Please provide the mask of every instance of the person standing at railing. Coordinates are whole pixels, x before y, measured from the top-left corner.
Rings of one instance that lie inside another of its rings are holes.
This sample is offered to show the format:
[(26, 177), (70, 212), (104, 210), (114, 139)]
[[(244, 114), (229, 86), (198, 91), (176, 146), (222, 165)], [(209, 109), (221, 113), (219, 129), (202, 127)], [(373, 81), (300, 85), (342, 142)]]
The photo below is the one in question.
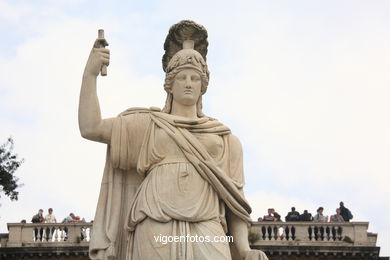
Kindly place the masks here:
[(264, 215), (263, 219), (261, 220), (266, 221), (275, 221), (275, 218), (273, 214), (274, 214), (274, 210), (273, 208), (269, 208), (268, 211), (268, 215)]
[[(75, 215), (74, 213), (70, 213), (62, 222), (63, 223), (76, 223), (85, 222), (85, 220), (83, 217), (82, 221), (80, 217)], [(66, 227), (64, 227), (65, 235), (64, 241), (66, 241), (68, 238), (68, 228)], [(82, 240), (84, 239), (83, 235), (83, 228), (81, 228), (81, 236)]]
[(80, 217), (75, 215), (74, 213), (70, 213), (69, 216), (68, 216), (65, 218), (64, 219), (62, 222), (63, 223), (79, 223), (80, 221)]
[(287, 217), (286, 215), (285, 219), (287, 222), (290, 221), (299, 221), (300, 213), (297, 211), (296, 211), (295, 207), (292, 207), (291, 210), (291, 212), (288, 212)]
[(303, 214), (300, 215), (299, 220), (302, 221), (313, 221), (313, 219), (312, 214), (307, 211), (309, 210), (304, 210)]
[(274, 220), (272, 221), (281, 222), (282, 222), (281, 217), (280, 213), (279, 215), (273, 208), (273, 212)]
[(328, 216), (324, 216), (323, 214), (324, 208), (322, 207), (320, 207), (317, 209), (317, 213), (314, 217), (313, 221), (316, 222), (328, 222)]
[(348, 208), (345, 207), (343, 202), (340, 202), (340, 214), (343, 218), (345, 222), (349, 222), (353, 217), (352, 213), (351, 212)]
[(337, 208), (336, 210), (336, 214), (331, 216), (330, 218), (330, 222), (345, 222), (345, 221), (341, 215), (340, 216), (341, 211), (340, 208)]
[[(39, 209), (38, 213), (32, 217), (31, 223), (44, 223), (45, 220), (43, 216), (43, 209)], [(38, 235), (38, 229), (36, 226), (34, 229), (35, 241), (38, 241), (38, 238), (41, 242), (42, 241), (43, 235), (43, 228), (39, 228), (39, 238)]]
[[(57, 221), (54, 214), (53, 213), (53, 209), (51, 208), (48, 209), (48, 213), (45, 217), (45, 222), (48, 223), (57, 223)], [(49, 241), (54, 235), (55, 229), (56, 231), (55, 227), (52, 227), (50, 230), (49, 226), (47, 229), (46, 227), (46, 240)], [(51, 231), (51, 235), (50, 233)]]

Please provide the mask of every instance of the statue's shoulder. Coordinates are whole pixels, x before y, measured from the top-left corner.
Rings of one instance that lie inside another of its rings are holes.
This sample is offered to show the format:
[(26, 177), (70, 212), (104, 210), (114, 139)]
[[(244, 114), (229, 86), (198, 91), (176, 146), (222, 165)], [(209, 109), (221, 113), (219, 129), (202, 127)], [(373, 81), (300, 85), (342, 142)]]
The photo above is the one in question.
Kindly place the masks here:
[(136, 114), (149, 114), (153, 112), (161, 112), (161, 109), (157, 107), (144, 108), (142, 107), (133, 107), (128, 109), (127, 109), (119, 114), (118, 116), (125, 117), (123, 116), (128, 116)]
[(233, 148), (233, 150), (240, 151), (242, 151), (242, 145), (238, 137), (231, 133), (229, 135), (229, 140), (231, 148)]

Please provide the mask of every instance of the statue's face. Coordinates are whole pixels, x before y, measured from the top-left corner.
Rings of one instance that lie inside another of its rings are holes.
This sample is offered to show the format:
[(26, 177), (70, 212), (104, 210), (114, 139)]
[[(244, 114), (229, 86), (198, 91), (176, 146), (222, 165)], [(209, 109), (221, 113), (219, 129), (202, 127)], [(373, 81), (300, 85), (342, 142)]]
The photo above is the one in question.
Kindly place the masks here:
[(201, 93), (201, 78), (199, 74), (196, 70), (190, 69), (184, 69), (177, 74), (174, 79), (171, 89), (171, 93), (173, 97), (173, 100), (180, 104), (188, 106), (195, 105), (197, 102)]

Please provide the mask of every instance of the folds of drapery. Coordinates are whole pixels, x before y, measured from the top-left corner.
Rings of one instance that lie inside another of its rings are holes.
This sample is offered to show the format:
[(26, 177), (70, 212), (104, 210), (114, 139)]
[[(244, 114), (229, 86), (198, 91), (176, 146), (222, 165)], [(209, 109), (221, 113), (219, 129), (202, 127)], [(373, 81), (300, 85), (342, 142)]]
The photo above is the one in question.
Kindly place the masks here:
[[(145, 145), (150, 137), (151, 127), (157, 126), (163, 128), (182, 150), (188, 160), (197, 170), (202, 177), (217, 191), (218, 195), (235, 215), (249, 223), (250, 219), (249, 215), (251, 210), (242, 193), (243, 178), (242, 167), (242, 156), (241, 147), (237, 139), (231, 135), (229, 129), (217, 121), (206, 117), (194, 120), (176, 119), (167, 114), (159, 112), (153, 112), (147, 109), (132, 109), (127, 110), (114, 120), (111, 142), (107, 149), (106, 161), (93, 228), (93, 232), (90, 243), (90, 257), (95, 260), (118, 259), (125, 259), (128, 231), (123, 228), (127, 225), (126, 218), (139, 185), (143, 179), (147, 169), (143, 169), (139, 163), (146, 159), (141, 157), (142, 151), (148, 149)], [(219, 135), (223, 137), (225, 145), (226, 155), (223, 160), (216, 162), (207, 152), (203, 146), (192, 133), (197, 134), (207, 133)]]
[(174, 126), (161, 115), (163, 113), (152, 113), (151, 115), (152, 121), (161, 128), (165, 130), (181, 149), (189, 161), (197, 170), (200, 175), (217, 191), (218, 195), (225, 203), (234, 214), (248, 223), (251, 221), (250, 216), (251, 208), (238, 188), (224, 171), (216, 165), (217, 164), (205, 149), (201, 143), (197, 140), (195, 136), (191, 134), (187, 128)]
[[(125, 259), (128, 233), (124, 228), (125, 224), (126, 215), (131, 205), (131, 202), (143, 178), (134, 169), (124, 170), (112, 167), (111, 160), (106, 159), (106, 164), (101, 185), (99, 197), (93, 225), (89, 248), (90, 258), (94, 260), (98, 260)], [(109, 159), (111, 149), (107, 148), (107, 156)]]
[[(125, 259), (128, 234), (127, 230), (124, 229), (126, 216), (136, 192), (143, 179), (143, 177), (136, 172), (136, 164), (145, 133), (145, 129), (149, 124), (150, 120), (146, 115), (151, 111), (143, 109), (133, 109), (120, 114), (114, 121), (112, 130), (111, 141), (107, 148), (106, 159), (98, 202), (94, 220), (91, 238), (89, 248), (89, 254), (91, 259), (98, 260)], [(128, 125), (129, 121), (134, 121), (138, 123), (137, 125)]]

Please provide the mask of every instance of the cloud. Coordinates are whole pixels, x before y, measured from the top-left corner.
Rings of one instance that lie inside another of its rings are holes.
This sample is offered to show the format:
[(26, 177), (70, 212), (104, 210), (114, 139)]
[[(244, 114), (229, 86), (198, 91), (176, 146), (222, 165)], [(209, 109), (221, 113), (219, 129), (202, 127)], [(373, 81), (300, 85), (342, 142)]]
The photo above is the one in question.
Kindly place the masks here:
[[(5, 222), (17, 222), (23, 219), (30, 220), (31, 216), (40, 208), (54, 207), (58, 220), (73, 212), (89, 219), (93, 219), (105, 158), (105, 145), (86, 141), (81, 138), (78, 128), (77, 117), (78, 99), (81, 83), (83, 68), (97, 33), (97, 25), (86, 20), (70, 19), (66, 21), (55, 22), (40, 29), (39, 36), (28, 39), (18, 47), (15, 56), (0, 59), (0, 70), (7, 76), (0, 79), (2, 90), (1, 110), (8, 115), (0, 118), (0, 124), (6, 126), (0, 130), (0, 135), (5, 137), (13, 134), (16, 145), (15, 150), (26, 160), (17, 174), (25, 185), (21, 190), (20, 201), (10, 203), (4, 196), (2, 200), (3, 208), (12, 207), (13, 211), (3, 211), (1, 217), (1, 230), (5, 231)], [(123, 59), (120, 54), (126, 47), (118, 43), (112, 55), (113, 65), (109, 66), (107, 78), (99, 78), (98, 89), (103, 116), (111, 117), (128, 108), (130, 104), (137, 106), (148, 106), (163, 104), (162, 87), (161, 82), (152, 75), (141, 77), (134, 75), (128, 60)]]
[(22, 17), (28, 14), (31, 10), (26, 4), (11, 4), (4, 0), (0, 0), (0, 20), (3, 20), (7, 22), (15, 23), (19, 22)]
[[(246, 158), (245, 163), (248, 194), (259, 192), (263, 213), (269, 207), (281, 208), (283, 213), (287, 212), (289, 206), (296, 205), (310, 197), (311, 203), (302, 203), (313, 210), (320, 205), (328, 205), (333, 210), (341, 199), (345, 201), (354, 209), (356, 220), (368, 221), (380, 231), (379, 240), (380, 246), (386, 244), (388, 226), (386, 219), (390, 218), (390, 210), (385, 198), (389, 197), (390, 166), (387, 158), (390, 158), (390, 122), (388, 118), (390, 91), (388, 87), (390, 81), (386, 75), (390, 68), (390, 61), (382, 54), (389, 53), (387, 47), (390, 42), (389, 34), (380, 34), (374, 39), (359, 41), (361, 32), (355, 34), (350, 33), (348, 40), (334, 38), (325, 45), (321, 44), (322, 39), (311, 38), (310, 45), (305, 46), (306, 42), (298, 42), (291, 29), (285, 27), (282, 34), (279, 30), (263, 31), (259, 37), (251, 41), (251, 47), (244, 52), (244, 61), (240, 64), (242, 68), (236, 79), (225, 79), (221, 76), (214, 79), (214, 85), (223, 86), (223, 90), (210, 88), (208, 99), (213, 114), (223, 121), (228, 122), (243, 143)], [(379, 217), (369, 212), (380, 212)], [(388, 249), (384, 246), (382, 249), (386, 255)], [(324, 34), (322, 38), (327, 39), (329, 35)]]
[[(5, 222), (17, 222), (24, 218), (28, 220), (40, 208), (53, 207), (59, 220), (72, 211), (88, 219), (93, 219), (105, 156), (105, 146), (84, 140), (79, 136), (77, 118), (78, 97), (83, 69), (98, 28), (104, 25), (111, 50), (111, 64), (106, 78), (99, 78), (98, 91), (103, 117), (112, 117), (130, 106), (162, 106), (166, 97), (162, 87), (163, 77), (160, 64), (163, 40), (170, 24), (187, 17), (200, 21), (209, 29), (210, 41), (208, 60), (212, 78), (204, 100), (205, 112), (228, 125), (243, 143), (248, 198), (254, 209), (253, 217), (263, 216), (268, 207), (275, 207), (283, 217), (291, 206), (312, 211), (323, 205), (331, 215), (339, 201), (344, 200), (357, 220), (370, 221), (370, 231), (379, 232), (379, 243), (385, 255), (389, 253), (388, 245), (390, 212), (387, 201), (389, 193), (390, 124), (388, 115), (390, 94), (388, 72), (390, 68), (388, 18), (380, 14), (387, 8), (359, 4), (334, 8), (330, 5), (307, 4), (312, 12), (302, 13), (297, 6), (248, 2), (249, 11), (241, 5), (213, 3), (207, 8), (200, 4), (190, 8), (172, 3), (156, 5), (154, 10), (143, 10), (140, 5), (126, 17), (112, 6), (103, 10), (91, 8), (91, 16), (66, 13), (66, 4), (49, 4), (37, 13), (39, 7), (14, 5), (0, 0), (0, 18), (19, 27), (23, 19), (29, 20), (22, 26), (30, 32), (16, 45), (14, 55), (0, 56), (0, 70), (4, 76), (0, 78), (0, 137), (14, 136), (17, 152), (27, 160), (17, 173), (25, 185), (21, 190), (20, 202), (9, 202), (4, 196), (1, 201), (3, 209), (0, 221), (0, 231), (5, 232)], [(351, 13), (348, 7), (356, 11), (349, 19), (344, 19), (344, 12)]]

